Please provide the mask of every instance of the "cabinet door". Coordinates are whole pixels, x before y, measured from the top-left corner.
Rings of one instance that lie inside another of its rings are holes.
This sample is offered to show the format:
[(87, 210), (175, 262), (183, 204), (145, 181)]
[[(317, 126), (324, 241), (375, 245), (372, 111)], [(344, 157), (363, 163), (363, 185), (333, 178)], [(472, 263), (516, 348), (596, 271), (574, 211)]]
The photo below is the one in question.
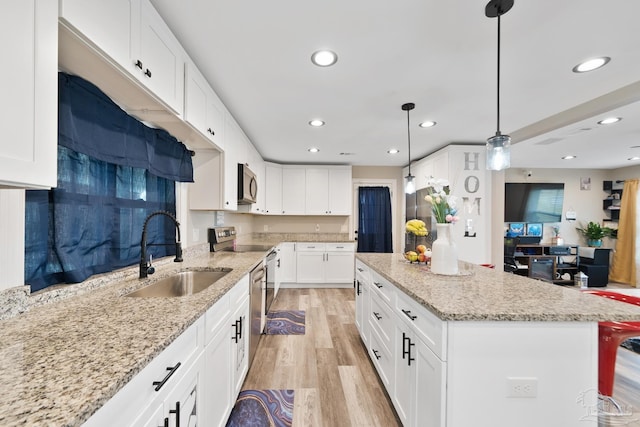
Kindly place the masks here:
[(328, 169), (328, 213), (332, 215), (351, 215), (352, 209), (352, 173), (350, 168), (348, 169)]
[(136, 11), (135, 16), (139, 14), (140, 0), (113, 0), (106, 2), (102, 0), (60, 0), (60, 19), (65, 21), (79, 31), (86, 38), (124, 68), (130, 71), (132, 55), (131, 49), (133, 12)]
[(282, 214), (283, 184), (282, 167), (279, 165), (266, 164), (265, 169), (266, 183), (264, 184), (266, 193), (265, 208), (265, 213), (271, 215), (277, 215)]
[(296, 244), (291, 242), (286, 242), (278, 245), (279, 259), (280, 263), (279, 264), (278, 280), (282, 283), (293, 283), (297, 281), (296, 274), (296, 253), (295, 248)]
[(355, 293), (356, 291), (356, 325), (360, 333), (361, 338), (366, 347), (369, 347), (369, 322), (368, 318), (370, 311), (370, 292), (369, 283), (361, 278), (358, 278), (356, 284)]
[(4, 101), (0, 118), (0, 128), (3, 132), (3, 140), (0, 144), (0, 185), (28, 188), (42, 188), (55, 187), (57, 183), (57, 37), (57, 22), (58, 8), (57, 2), (49, 1), (22, 0), (11, 2), (10, 6), (5, 2), (5, 13), (8, 6), (10, 19), (6, 19), (0, 27), (0, 36), (5, 42), (3, 48), (4, 66), (0, 68), (0, 87)]
[(354, 252), (327, 252), (325, 256), (325, 283), (353, 283), (354, 277)]
[[(221, 427), (225, 426), (228, 417), (235, 401), (232, 394), (232, 373), (231, 350), (233, 342), (229, 337), (227, 322), (225, 321), (221, 326), (216, 334), (205, 350), (204, 387), (204, 394), (206, 397), (205, 414), (204, 414), (205, 420), (200, 424), (206, 426)], [(227, 316), (224, 320), (231, 320)]]
[(249, 320), (250, 322), (249, 312), (250, 308), (249, 303), (249, 299), (247, 296), (239, 306), (231, 318), (231, 338), (232, 342), (231, 355), (233, 377), (232, 390), (232, 397), (235, 399), (240, 391), (242, 385), (248, 371), (249, 345)]
[(296, 254), (297, 266), (297, 283), (323, 283), (325, 280), (325, 268), (324, 264), (325, 252), (311, 252), (297, 250)]
[(393, 390), (390, 392), (396, 412), (401, 420), (403, 425), (407, 426), (411, 425), (410, 421), (412, 400), (415, 393), (416, 354), (415, 343), (415, 339), (408, 326), (402, 321), (396, 318), (395, 344), (393, 348), (395, 368), (395, 381), (393, 385)]
[(141, 0), (141, 8), (138, 39), (134, 33), (132, 51), (137, 55), (133, 62), (133, 75), (168, 105), (178, 116), (182, 115), (183, 109), (184, 87), (184, 62), (185, 54), (180, 44), (161, 17), (148, 0)]
[(442, 361), (419, 339), (415, 341), (415, 370), (411, 420), (410, 425), (425, 427), (445, 427), (445, 417), (446, 377), (445, 362)]
[(185, 98), (184, 119), (188, 122), (201, 133), (211, 140), (213, 135), (207, 131), (207, 115), (208, 93), (211, 90), (207, 82), (192, 62), (188, 62), (185, 68)]
[(195, 361), (183, 375), (175, 388), (170, 391), (164, 402), (164, 414), (169, 420), (169, 427), (195, 427), (199, 425), (198, 420), (200, 412), (203, 408), (203, 400), (201, 394), (203, 380), (202, 382), (201, 378), (203, 371), (202, 363), (205, 357), (201, 354), (199, 358)]
[(305, 213), (308, 215), (325, 215), (329, 213), (328, 200), (329, 202), (329, 177), (328, 179), (329, 173), (328, 169), (322, 168), (306, 168)]
[(243, 142), (242, 138), (240, 134), (241, 132), (239, 127), (230, 115), (225, 115), (225, 136), (224, 167), (223, 200), (224, 202), (223, 209), (228, 210), (237, 210), (238, 168), (238, 151), (240, 146)]
[(305, 168), (282, 168), (282, 213), (288, 215), (305, 215), (305, 193), (306, 187)]

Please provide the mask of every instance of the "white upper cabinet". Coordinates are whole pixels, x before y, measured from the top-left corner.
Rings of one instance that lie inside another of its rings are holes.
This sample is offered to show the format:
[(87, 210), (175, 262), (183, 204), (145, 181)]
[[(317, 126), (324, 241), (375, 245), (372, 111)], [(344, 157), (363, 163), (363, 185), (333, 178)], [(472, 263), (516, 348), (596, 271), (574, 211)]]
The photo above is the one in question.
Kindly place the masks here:
[(11, 2), (9, 10), (11, 18), (6, 20), (0, 28), (0, 36), (5, 42), (3, 46), (3, 55), (6, 61), (4, 66), (0, 68), (0, 86), (4, 101), (0, 118), (0, 128), (3, 132), (3, 137), (0, 143), (0, 187), (39, 188), (55, 187), (57, 183), (57, 78), (57, 2), (22, 0)]
[(306, 215), (351, 215), (351, 195), (352, 191), (351, 174), (351, 167), (324, 167), (320, 168), (310, 167), (306, 169)]
[(293, 167), (283, 166), (282, 173), (282, 214), (289, 215), (305, 215), (305, 192), (306, 188), (305, 184), (306, 180), (304, 167)]
[[(140, 26), (134, 26), (132, 31), (133, 75), (167, 103), (178, 115), (182, 115), (184, 95), (184, 64), (186, 55), (182, 47), (161, 17), (148, 0), (141, 0)], [(139, 36), (134, 32), (139, 29)]]
[(265, 187), (265, 214), (273, 215), (276, 214), (282, 214), (282, 200), (283, 196), (282, 177), (282, 167), (281, 165), (265, 162), (265, 181), (262, 186)]
[(185, 69), (185, 120), (220, 149), (224, 149), (224, 123), (225, 107), (213, 90), (194, 64), (188, 60)]
[(178, 41), (148, 0), (114, 0), (107, 2), (96, 0), (60, 0), (60, 18), (76, 29), (86, 41), (90, 42), (146, 87), (178, 116), (182, 116), (184, 93), (184, 63), (186, 54)]

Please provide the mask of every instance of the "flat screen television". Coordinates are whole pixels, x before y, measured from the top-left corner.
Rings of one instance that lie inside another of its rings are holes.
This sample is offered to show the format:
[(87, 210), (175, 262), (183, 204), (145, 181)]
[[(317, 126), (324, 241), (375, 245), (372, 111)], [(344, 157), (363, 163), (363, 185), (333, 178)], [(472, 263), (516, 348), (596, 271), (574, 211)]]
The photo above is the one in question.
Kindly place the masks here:
[(505, 183), (505, 211), (504, 222), (511, 222), (534, 223), (543, 223), (560, 222), (562, 218), (564, 189), (564, 183)]

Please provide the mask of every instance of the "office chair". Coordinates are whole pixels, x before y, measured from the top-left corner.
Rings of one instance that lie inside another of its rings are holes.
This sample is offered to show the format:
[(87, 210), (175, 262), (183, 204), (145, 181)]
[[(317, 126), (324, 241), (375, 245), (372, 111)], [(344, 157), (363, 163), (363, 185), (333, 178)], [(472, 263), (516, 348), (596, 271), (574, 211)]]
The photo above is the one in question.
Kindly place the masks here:
[(517, 247), (519, 243), (519, 237), (504, 237), (504, 271), (514, 273), (518, 270), (518, 265), (515, 258), (515, 252)]

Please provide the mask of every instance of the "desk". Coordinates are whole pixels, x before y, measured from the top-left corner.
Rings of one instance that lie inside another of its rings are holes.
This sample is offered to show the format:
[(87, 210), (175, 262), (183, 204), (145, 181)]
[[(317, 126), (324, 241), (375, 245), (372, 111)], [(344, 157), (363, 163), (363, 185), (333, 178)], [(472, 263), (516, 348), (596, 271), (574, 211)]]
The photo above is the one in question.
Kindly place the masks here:
[[(560, 246), (548, 244), (520, 244), (516, 246), (514, 257), (519, 267), (516, 273), (539, 279), (549, 281), (561, 285), (574, 285), (574, 275), (579, 271), (580, 257), (578, 250), (579, 246), (569, 244)], [(567, 273), (569, 274), (569, 279), (562, 279), (561, 276)], [(565, 258), (571, 258), (567, 261)]]

